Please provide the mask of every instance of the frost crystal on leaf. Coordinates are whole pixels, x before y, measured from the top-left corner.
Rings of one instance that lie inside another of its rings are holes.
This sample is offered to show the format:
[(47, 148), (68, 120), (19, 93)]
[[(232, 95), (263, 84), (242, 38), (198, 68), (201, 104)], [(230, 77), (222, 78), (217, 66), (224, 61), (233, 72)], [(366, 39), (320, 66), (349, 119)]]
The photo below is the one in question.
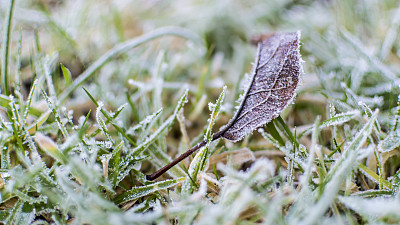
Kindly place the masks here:
[(299, 82), (299, 77), (302, 71), (302, 61), (299, 51), (300, 31), (289, 33), (275, 33), (271, 35), (262, 37), (258, 44), (258, 51), (251, 80), (235, 115), (228, 124), (221, 129), (220, 133), (222, 137), (232, 141), (238, 141), (255, 129), (264, 125), (279, 115), (295, 97), (295, 92)]

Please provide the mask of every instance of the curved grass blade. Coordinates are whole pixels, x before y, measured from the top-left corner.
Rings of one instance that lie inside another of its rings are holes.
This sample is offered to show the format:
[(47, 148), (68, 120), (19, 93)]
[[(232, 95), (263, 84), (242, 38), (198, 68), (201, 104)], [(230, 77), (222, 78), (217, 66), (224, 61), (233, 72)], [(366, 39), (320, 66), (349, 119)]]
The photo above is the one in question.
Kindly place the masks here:
[(97, 71), (101, 67), (111, 59), (116, 56), (151, 40), (167, 35), (172, 35), (177, 36), (199, 43), (203, 44), (200, 38), (193, 33), (185, 29), (176, 27), (165, 27), (153, 31), (136, 38), (127, 41), (117, 45), (112, 49), (107, 52), (96, 61), (81, 74), (77, 79), (73, 81), (72, 85), (68, 86), (60, 96), (59, 99), (59, 104), (62, 104), (73, 91), (81, 85)]

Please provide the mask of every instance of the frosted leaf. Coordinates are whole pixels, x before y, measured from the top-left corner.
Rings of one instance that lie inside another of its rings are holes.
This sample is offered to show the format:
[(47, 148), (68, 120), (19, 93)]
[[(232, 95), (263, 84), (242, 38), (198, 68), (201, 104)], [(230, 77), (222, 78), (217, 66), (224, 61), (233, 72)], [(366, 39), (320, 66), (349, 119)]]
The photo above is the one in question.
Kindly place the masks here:
[(300, 36), (300, 31), (289, 33), (275, 33), (271, 35), (261, 37), (258, 43), (258, 51), (252, 77), (244, 96), (236, 113), (229, 123), (220, 130), (220, 135), (229, 140), (238, 141), (255, 129), (264, 125), (279, 115), (288, 105), (293, 100), (297, 86), (299, 82), (299, 76), (302, 71), (302, 60), (299, 52)]
[[(302, 72), (302, 61), (299, 50), (300, 44), (300, 31), (289, 33), (276, 33), (266, 36), (262, 36), (257, 40), (258, 50), (251, 79), (245, 92), (240, 98), (241, 102), (234, 116), (227, 125), (223, 126), (220, 130), (212, 136), (211, 141), (216, 140), (222, 137), (235, 142), (240, 140), (255, 129), (263, 126), (279, 115), (291, 102), (294, 98), (299, 81), (299, 77)], [(206, 145), (208, 141), (204, 140), (188, 150), (173, 161), (167, 165), (150, 175), (145, 177), (149, 180), (154, 180), (185, 158), (202, 147)]]

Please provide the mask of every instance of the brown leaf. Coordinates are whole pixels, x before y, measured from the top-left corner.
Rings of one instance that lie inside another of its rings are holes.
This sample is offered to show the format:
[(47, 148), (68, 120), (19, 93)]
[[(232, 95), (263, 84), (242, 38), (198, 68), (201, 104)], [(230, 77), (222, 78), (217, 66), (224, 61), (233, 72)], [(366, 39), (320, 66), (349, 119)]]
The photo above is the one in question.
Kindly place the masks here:
[(251, 81), (236, 113), (229, 123), (221, 129), (219, 133), (222, 137), (235, 142), (240, 140), (255, 129), (264, 125), (277, 117), (285, 109), (295, 96), (295, 92), (299, 82), (299, 77), (302, 71), (302, 62), (299, 50), (300, 35), (300, 31), (289, 33), (275, 33), (271, 35), (263, 36), (258, 45), (258, 51)]
[[(212, 140), (216, 140), (222, 137), (235, 142), (240, 140), (255, 129), (264, 125), (277, 117), (288, 105), (293, 100), (299, 81), (299, 77), (302, 71), (302, 62), (299, 50), (300, 42), (300, 31), (289, 33), (274, 33), (270, 35), (262, 35), (253, 40), (258, 42), (258, 50), (251, 80), (236, 113), (229, 123), (221, 128), (220, 131), (213, 135)], [(154, 180), (185, 158), (208, 143), (204, 141), (199, 143), (162, 168), (151, 175), (145, 176), (149, 180)]]

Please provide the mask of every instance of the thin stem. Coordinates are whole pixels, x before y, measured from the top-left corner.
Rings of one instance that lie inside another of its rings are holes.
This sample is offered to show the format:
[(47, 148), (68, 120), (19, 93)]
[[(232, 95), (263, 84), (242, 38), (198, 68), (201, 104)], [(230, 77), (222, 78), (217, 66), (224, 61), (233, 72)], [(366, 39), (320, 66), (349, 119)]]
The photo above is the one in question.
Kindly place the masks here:
[[(146, 179), (150, 181), (157, 179), (160, 176), (166, 172), (171, 168), (196, 151), (207, 144), (208, 143), (204, 140), (182, 154), (177, 158), (171, 162), (154, 173), (146, 176)], [(211, 141), (212, 141), (216, 140), (222, 136), (223, 132), (224, 131), (221, 132), (221, 131), (214, 134)]]
[(3, 51), (2, 76), (4, 80), (4, 85), (5, 93), (8, 97), (10, 94), (8, 75), (8, 71), (9, 55), (10, 44), (11, 28), (12, 28), (11, 23), (13, 15), (14, 7), (14, 0), (11, 0), (10, 3), (9, 13), (8, 15), (6, 27), (5, 38), (4, 42)]

